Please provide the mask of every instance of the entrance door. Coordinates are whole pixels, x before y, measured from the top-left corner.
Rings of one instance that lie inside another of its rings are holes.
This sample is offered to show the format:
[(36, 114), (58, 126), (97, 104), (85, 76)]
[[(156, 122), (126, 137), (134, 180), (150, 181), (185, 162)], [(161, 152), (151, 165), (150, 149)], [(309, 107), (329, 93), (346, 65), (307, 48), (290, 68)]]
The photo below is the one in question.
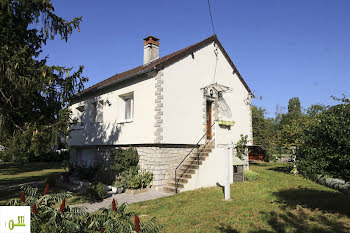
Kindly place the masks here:
[(212, 126), (212, 103), (211, 101), (207, 101), (206, 104), (206, 112), (207, 128), (207, 139), (211, 139), (212, 135), (211, 124)]

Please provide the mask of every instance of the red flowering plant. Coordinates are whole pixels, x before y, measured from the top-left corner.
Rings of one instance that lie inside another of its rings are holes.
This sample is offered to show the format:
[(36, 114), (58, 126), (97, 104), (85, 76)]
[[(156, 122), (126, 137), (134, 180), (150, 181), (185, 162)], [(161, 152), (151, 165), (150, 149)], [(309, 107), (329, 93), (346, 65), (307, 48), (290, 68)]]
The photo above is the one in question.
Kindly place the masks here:
[[(65, 206), (65, 199), (72, 197), (72, 196), (69, 192), (48, 194), (48, 186), (46, 186), (44, 192), (39, 192), (37, 188), (33, 188), (27, 185), (21, 186), (22, 193), (19, 200), (12, 200), (6, 205), (15, 206), (30, 206), (32, 211), (31, 218), (31, 232), (75, 232), (74, 228), (78, 230), (81, 219), (86, 213), (85, 209), (81, 207), (76, 207), (72, 208)], [(61, 203), (61, 207), (59, 209), (53, 208), (57, 203)], [(59, 231), (56, 229), (61, 229)]]
[(103, 208), (96, 212), (91, 214), (87, 213), (85, 207), (68, 207), (66, 200), (72, 196), (69, 192), (61, 193), (48, 193), (44, 195), (44, 191), (38, 191), (38, 188), (33, 188), (29, 186), (21, 186), (22, 191), (20, 199), (10, 201), (7, 205), (12, 205), (31, 206), (31, 232), (36, 233), (48, 232), (53, 233), (74, 233), (79, 232), (83, 233), (96, 232), (112, 233), (119, 232), (127, 233), (144, 232), (159, 232), (162, 226), (158, 224), (155, 218), (153, 218), (149, 221), (145, 222), (141, 222), (138, 216), (127, 210), (127, 204), (125, 203), (119, 206), (118, 205), (117, 201), (113, 200), (109, 208)]

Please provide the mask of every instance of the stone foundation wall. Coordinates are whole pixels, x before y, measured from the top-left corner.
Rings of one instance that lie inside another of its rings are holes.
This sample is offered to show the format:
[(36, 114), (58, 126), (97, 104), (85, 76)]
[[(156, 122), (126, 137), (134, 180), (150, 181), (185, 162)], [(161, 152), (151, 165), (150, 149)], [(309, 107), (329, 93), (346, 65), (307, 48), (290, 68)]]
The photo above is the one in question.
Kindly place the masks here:
[[(170, 179), (175, 169), (178, 165), (183, 159), (190, 151), (193, 147), (168, 146), (135, 146), (139, 155), (139, 162), (140, 168), (148, 171), (153, 173), (153, 178), (152, 185), (154, 189), (158, 190), (162, 190), (164, 186), (166, 186)], [(98, 146), (100, 147), (82, 148), (71, 147), (70, 154), (70, 163), (76, 166), (84, 166), (85, 163), (83, 158), (84, 154), (78, 151), (93, 150), (94, 155), (91, 159), (94, 166), (101, 165), (108, 167), (113, 165), (114, 155), (114, 150), (119, 147), (113, 146)]]
[(178, 165), (189, 152), (193, 148), (169, 147), (136, 147), (140, 158), (139, 164), (141, 169), (144, 169), (148, 171), (153, 173), (153, 179), (152, 183), (153, 187), (157, 190), (162, 190), (166, 186), (170, 179), (175, 169)]

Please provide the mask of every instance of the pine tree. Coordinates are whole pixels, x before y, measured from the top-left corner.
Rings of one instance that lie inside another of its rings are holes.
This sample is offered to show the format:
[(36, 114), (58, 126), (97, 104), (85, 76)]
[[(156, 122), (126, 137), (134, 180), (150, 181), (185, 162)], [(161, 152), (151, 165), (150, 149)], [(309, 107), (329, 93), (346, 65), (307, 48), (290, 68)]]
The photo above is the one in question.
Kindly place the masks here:
[(72, 96), (83, 89), (83, 85), (88, 79), (82, 76), (83, 66), (81, 66), (74, 72), (72, 67), (54, 66), (47, 65), (47, 57), (41, 59), (42, 47), (49, 40), (53, 39), (57, 36), (66, 41), (74, 29), (78, 29), (82, 19), (81, 17), (68, 21), (56, 15), (55, 10), (50, 0), (0, 0), (0, 7), (0, 126), (0, 144), (7, 148), (6, 152), (10, 154), (17, 160), (24, 160), (29, 154), (40, 155), (49, 151), (58, 146), (62, 138), (66, 138), (68, 134), (70, 112), (68, 106)]

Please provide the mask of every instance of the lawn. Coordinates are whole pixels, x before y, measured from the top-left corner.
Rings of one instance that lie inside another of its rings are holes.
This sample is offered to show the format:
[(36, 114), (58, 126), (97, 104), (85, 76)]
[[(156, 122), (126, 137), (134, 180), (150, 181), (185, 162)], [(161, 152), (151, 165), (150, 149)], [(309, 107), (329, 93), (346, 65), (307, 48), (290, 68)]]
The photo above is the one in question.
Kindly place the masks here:
[[(36, 181), (43, 181), (49, 176), (53, 174), (59, 175), (62, 172), (64, 172), (64, 168), (61, 163), (54, 163), (34, 162), (22, 166), (11, 163), (0, 163), (0, 205), (5, 205), (11, 199), (15, 198), (19, 198), (21, 192), (19, 188), (15, 189), (6, 189), (6, 185), (7, 186), (26, 183)], [(72, 193), (73, 197), (67, 200), (67, 204), (74, 204), (88, 202), (88, 198), (84, 195), (79, 193)], [(66, 191), (61, 188), (51, 187), (50, 189), (50, 193), (57, 192), (61, 192)], [(38, 188), (44, 190), (44, 184), (38, 185)]]
[(64, 171), (63, 166), (62, 168), (62, 163), (53, 163), (36, 162), (27, 164), (22, 165), (17, 165), (13, 163), (0, 163), (0, 185), (12, 185), (30, 182), (35, 181), (42, 181), (47, 177), (52, 174), (58, 174)]
[(251, 169), (260, 174), (260, 178), (250, 182), (236, 183), (231, 185), (231, 195), (232, 201), (224, 201), (223, 190), (219, 187), (201, 189), (194, 191), (185, 192), (172, 196), (156, 200), (133, 204), (129, 206), (130, 210), (140, 215), (142, 219), (148, 219), (153, 216), (157, 217), (160, 223), (164, 225), (164, 232), (350, 232), (350, 197), (336, 191), (297, 176), (290, 175), (286, 164), (264, 163), (257, 165), (252, 165)]

